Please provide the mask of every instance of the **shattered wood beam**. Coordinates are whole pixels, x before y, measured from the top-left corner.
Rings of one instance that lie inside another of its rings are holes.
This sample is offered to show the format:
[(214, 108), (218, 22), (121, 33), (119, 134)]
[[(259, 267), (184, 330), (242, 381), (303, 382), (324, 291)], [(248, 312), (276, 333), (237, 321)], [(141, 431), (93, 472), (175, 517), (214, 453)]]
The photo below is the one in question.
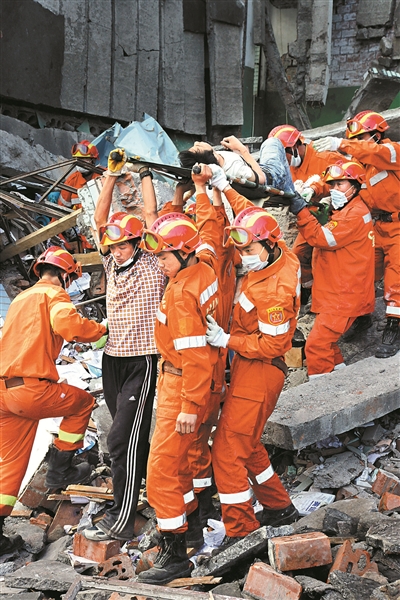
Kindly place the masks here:
[[(85, 253), (79, 254), (81, 253), (74, 254), (74, 258), (81, 263), (82, 269), (83, 272), (87, 272), (102, 271), (103, 269), (103, 265), (101, 257), (98, 252), (88, 252), (90, 253)], [(96, 297), (91, 300), (96, 302)]]
[(265, 48), (266, 52), (268, 67), (277, 90), (293, 123), (300, 131), (311, 128), (311, 123), (308, 117), (295, 100), (292, 88), (287, 78), (276, 42), (266, 3), (265, 4), (265, 24), (266, 44)]
[(53, 223), (51, 223), (17, 241), (15, 244), (9, 244), (0, 254), (0, 262), (7, 260), (58, 234), (76, 225), (77, 216), (83, 212), (83, 209), (78, 209), (69, 215), (65, 216)]
[(16, 207), (36, 213), (46, 215), (44, 216), (59, 218), (67, 214), (71, 214), (71, 209), (66, 209), (53, 204), (50, 205), (46, 203), (40, 205), (33, 200), (25, 199), (10, 194), (6, 192), (0, 190), (0, 200), (3, 200), (6, 204), (8, 203), (13, 205), (13, 207)]

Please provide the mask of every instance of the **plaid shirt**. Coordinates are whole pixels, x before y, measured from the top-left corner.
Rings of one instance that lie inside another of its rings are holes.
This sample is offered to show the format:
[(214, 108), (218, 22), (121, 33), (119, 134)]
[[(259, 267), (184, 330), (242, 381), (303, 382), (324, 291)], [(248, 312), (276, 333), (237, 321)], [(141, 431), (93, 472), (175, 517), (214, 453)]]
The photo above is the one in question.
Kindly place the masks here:
[(105, 349), (107, 355), (119, 357), (138, 356), (158, 353), (154, 338), (154, 328), (157, 310), (162, 297), (165, 285), (165, 278), (158, 266), (157, 257), (143, 252), (134, 265), (119, 273), (115, 272), (117, 267), (110, 253), (102, 258), (107, 279), (107, 313), (109, 334)]

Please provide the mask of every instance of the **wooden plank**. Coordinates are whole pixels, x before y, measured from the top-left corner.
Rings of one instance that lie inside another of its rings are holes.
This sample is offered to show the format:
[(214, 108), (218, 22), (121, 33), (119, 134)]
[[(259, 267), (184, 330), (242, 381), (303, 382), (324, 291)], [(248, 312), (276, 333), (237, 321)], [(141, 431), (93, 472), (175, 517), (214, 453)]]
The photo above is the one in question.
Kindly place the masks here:
[[(99, 253), (97, 252), (90, 252), (88, 253), (78, 253), (74, 254), (74, 258), (81, 263), (82, 267), (87, 266), (98, 266), (98, 265), (102, 266), (102, 259)], [(96, 301), (96, 298), (92, 299)]]
[(0, 254), (0, 262), (7, 260), (52, 237), (68, 229), (76, 224), (77, 216), (83, 212), (83, 209), (78, 209), (72, 213), (53, 222), (30, 234), (19, 240), (14, 244), (9, 244)]
[(175, 579), (167, 584), (166, 583), (166, 587), (175, 588), (190, 586), (197, 585), (215, 585), (219, 584), (223, 577), (205, 576), (202, 577), (186, 578)]
[(63, 596), (63, 600), (75, 600), (79, 591), (81, 590), (81, 576), (77, 575), (74, 580), (71, 584), (68, 590)]

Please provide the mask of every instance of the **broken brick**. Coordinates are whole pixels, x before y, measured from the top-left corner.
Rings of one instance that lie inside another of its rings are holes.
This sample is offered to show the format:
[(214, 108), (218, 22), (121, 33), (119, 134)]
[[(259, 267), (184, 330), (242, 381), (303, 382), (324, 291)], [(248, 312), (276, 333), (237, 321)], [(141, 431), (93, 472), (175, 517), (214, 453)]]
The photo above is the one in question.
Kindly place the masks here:
[(292, 578), (276, 572), (272, 567), (262, 562), (258, 562), (251, 566), (243, 589), (243, 596), (247, 598), (256, 598), (260, 600), (298, 600), (302, 592), (302, 586)]
[(284, 537), (277, 537), (269, 540), (268, 545), (268, 553), (271, 565), (276, 569), (282, 571), (286, 571), (304, 569), (330, 564), (332, 561), (332, 557), (329, 537), (320, 532), (309, 532), (311, 533), (300, 534)]
[(136, 574), (138, 575), (140, 572), (145, 571), (153, 567), (155, 559), (159, 550), (157, 546), (149, 549), (144, 552), (143, 553), (136, 566)]
[(98, 575), (109, 579), (126, 580), (134, 577), (135, 575), (131, 559), (127, 554), (120, 554), (117, 556), (113, 556), (103, 563), (99, 565), (99, 570)]
[(400, 495), (394, 494), (389, 492), (385, 492), (382, 496), (378, 506), (380, 512), (387, 511), (391, 511), (395, 510), (400, 509)]
[(346, 573), (350, 573), (361, 576), (368, 572), (373, 572), (378, 573), (378, 568), (376, 563), (371, 562), (370, 554), (366, 550), (357, 549), (353, 550), (350, 540), (346, 540), (338, 551), (328, 577), (328, 583), (330, 580), (330, 574), (334, 571), (341, 571)]
[(372, 491), (376, 494), (381, 497), (385, 492), (391, 492), (389, 493), (400, 495), (400, 480), (395, 475), (381, 469), (378, 472), (376, 479), (372, 486)]
[(73, 548), (73, 553), (78, 556), (100, 563), (104, 563), (107, 559), (119, 554), (120, 548), (120, 542), (117, 540), (99, 541), (99, 542), (86, 539), (83, 534), (78, 533), (74, 535)]
[(30, 518), (30, 523), (39, 527), (45, 531), (47, 531), (52, 521), (52, 517), (49, 515), (45, 513), (41, 513), (36, 517), (34, 517)]

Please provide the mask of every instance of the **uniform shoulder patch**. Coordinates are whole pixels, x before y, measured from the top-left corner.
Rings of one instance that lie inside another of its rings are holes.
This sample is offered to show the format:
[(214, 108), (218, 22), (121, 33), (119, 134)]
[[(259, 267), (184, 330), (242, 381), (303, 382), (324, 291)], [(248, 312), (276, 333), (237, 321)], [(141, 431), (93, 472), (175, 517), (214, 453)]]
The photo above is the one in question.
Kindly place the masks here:
[(275, 307), (267, 309), (267, 320), (270, 324), (274, 325), (278, 325), (284, 322), (284, 311), (282, 307)]
[(326, 229), (333, 230), (338, 224), (338, 222), (333, 220), (329, 221), (324, 225)]

